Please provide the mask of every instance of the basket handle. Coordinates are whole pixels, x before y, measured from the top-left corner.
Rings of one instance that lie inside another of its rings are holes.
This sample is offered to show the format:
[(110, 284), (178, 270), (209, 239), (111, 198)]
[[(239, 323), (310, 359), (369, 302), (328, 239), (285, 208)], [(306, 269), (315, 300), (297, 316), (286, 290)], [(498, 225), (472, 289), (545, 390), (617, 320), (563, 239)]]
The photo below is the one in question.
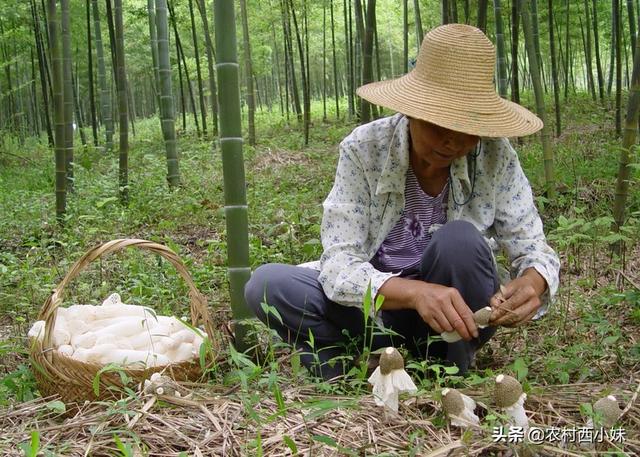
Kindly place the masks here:
[(174, 251), (164, 245), (141, 239), (116, 239), (93, 248), (88, 251), (77, 261), (73, 265), (59, 284), (48, 298), (40, 311), (38, 319), (45, 321), (45, 330), (42, 343), (43, 352), (49, 353), (48, 349), (52, 349), (52, 339), (58, 307), (62, 302), (62, 297), (66, 286), (76, 277), (92, 262), (102, 256), (122, 250), (129, 247), (133, 247), (150, 251), (163, 257), (171, 263), (185, 281), (189, 289), (191, 321), (194, 326), (201, 321), (208, 336), (215, 345), (212, 322), (208, 309), (206, 296), (199, 292), (193, 280), (182, 261)]

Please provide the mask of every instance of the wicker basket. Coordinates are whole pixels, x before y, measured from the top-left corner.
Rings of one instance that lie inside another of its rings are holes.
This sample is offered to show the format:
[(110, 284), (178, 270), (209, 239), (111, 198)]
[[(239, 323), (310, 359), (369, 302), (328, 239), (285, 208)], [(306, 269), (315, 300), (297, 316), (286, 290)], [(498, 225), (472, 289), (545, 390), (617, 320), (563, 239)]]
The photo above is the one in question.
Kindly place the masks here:
[[(191, 320), (193, 325), (202, 324), (213, 347), (208, 363), (219, 353), (221, 342), (219, 335), (215, 334), (205, 296), (199, 292), (180, 258), (170, 249), (160, 244), (140, 239), (119, 239), (105, 243), (86, 252), (72, 267), (45, 303), (39, 314), (39, 320), (45, 320), (45, 328), (43, 338), (32, 343), (30, 350), (30, 358), (41, 394), (45, 396), (57, 394), (66, 403), (90, 401), (101, 399), (118, 398), (121, 394), (122, 382), (120, 372), (105, 370), (96, 378), (103, 366), (98, 364), (83, 362), (61, 354), (53, 348), (52, 338), (58, 307), (61, 303), (65, 287), (89, 264), (102, 256), (130, 247), (134, 247), (153, 252), (167, 259), (176, 269), (188, 285), (189, 291)], [(124, 369), (120, 370), (139, 383), (155, 372), (161, 372), (178, 381), (196, 380), (203, 375), (199, 360), (194, 360), (143, 369)], [(94, 392), (94, 382), (99, 378), (99, 395)]]

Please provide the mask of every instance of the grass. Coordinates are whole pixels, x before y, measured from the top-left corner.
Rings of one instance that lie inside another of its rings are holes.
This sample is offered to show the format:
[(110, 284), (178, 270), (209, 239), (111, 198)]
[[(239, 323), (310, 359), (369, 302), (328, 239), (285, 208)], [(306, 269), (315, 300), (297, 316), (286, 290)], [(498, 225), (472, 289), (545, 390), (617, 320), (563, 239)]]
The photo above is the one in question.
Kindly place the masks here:
[[(619, 257), (608, 254), (609, 228), (620, 140), (614, 136), (612, 111), (580, 95), (563, 109), (564, 134), (555, 139), (557, 180), (564, 185), (554, 203), (538, 198), (548, 237), (563, 259), (561, 290), (546, 318), (518, 329), (502, 329), (480, 354), (477, 369), (463, 379), (440, 365), (414, 360), (407, 363), (419, 385), (419, 395), (400, 407), (413, 419), (392, 433), (381, 429), (381, 420), (372, 404), (364, 376), (355, 376), (333, 384), (313, 382), (299, 366), (299, 360), (259, 326), (257, 330), (265, 356), (258, 362), (231, 349), (201, 392), (214, 415), (231, 435), (215, 444), (248, 456), (280, 451), (354, 454), (387, 452), (416, 455), (433, 448), (435, 433), (443, 444), (469, 439), (449, 431), (437, 403), (437, 391), (444, 386), (458, 386), (485, 398), (493, 376), (502, 371), (516, 375), (525, 382), (538, 423), (563, 426), (581, 421), (580, 405), (612, 391), (620, 396), (621, 403), (631, 404), (633, 391), (640, 381), (640, 301), (639, 246), (640, 191), (632, 184), (628, 207), (626, 256)], [(148, 422), (128, 430), (129, 410), (142, 407), (134, 397), (121, 404), (90, 406), (86, 421), (68, 421), (69, 433), (52, 441), (52, 431), (34, 424), (44, 420), (62, 421), (49, 400), (40, 400), (27, 357), (25, 334), (48, 295), (80, 255), (98, 243), (121, 237), (145, 238), (168, 245), (180, 255), (221, 322), (229, 318), (221, 166), (220, 154), (209, 140), (197, 137), (191, 125), (180, 137), (182, 187), (174, 192), (166, 190), (164, 151), (157, 119), (145, 119), (136, 124), (137, 137), (131, 138), (129, 207), (124, 208), (117, 202), (117, 157), (94, 148), (76, 148), (75, 193), (69, 196), (67, 221), (62, 228), (55, 222), (52, 155), (44, 142), (31, 138), (22, 146), (3, 136), (0, 151), (0, 314), (0, 424), (9, 419), (9, 407), (26, 412), (15, 433), (0, 444), (13, 452), (71, 453), (91, 437), (102, 452), (133, 456), (137, 449), (183, 451), (158, 435), (163, 420), (184, 431), (185, 436), (199, 442), (191, 433), (190, 416), (165, 403), (153, 409)], [(337, 160), (337, 144), (356, 125), (329, 113), (330, 123), (321, 123), (320, 104), (314, 106), (310, 144), (306, 147), (293, 115), (289, 124), (276, 113), (259, 112), (257, 117), (258, 147), (245, 147), (252, 266), (269, 262), (299, 263), (320, 257), (321, 204), (331, 186)], [(167, 263), (145, 253), (129, 252), (97, 262), (76, 279), (65, 297), (65, 303), (95, 303), (117, 290), (127, 302), (148, 305), (162, 313), (188, 314), (186, 287)], [(540, 145), (535, 136), (517, 146), (524, 167), (538, 196), (544, 185)], [(623, 423), (629, 437), (640, 432), (640, 412), (636, 403)], [(380, 436), (374, 447), (366, 447), (372, 431), (360, 430), (362, 419)], [(358, 432), (349, 437), (338, 429), (356, 420)], [(639, 443), (630, 442), (616, 452), (623, 455)], [(498, 419), (490, 409), (486, 412), (487, 424)], [(555, 414), (543, 402), (557, 400)], [(396, 449), (384, 440), (400, 439)], [(467, 450), (472, 453), (481, 452), (473, 444)]]

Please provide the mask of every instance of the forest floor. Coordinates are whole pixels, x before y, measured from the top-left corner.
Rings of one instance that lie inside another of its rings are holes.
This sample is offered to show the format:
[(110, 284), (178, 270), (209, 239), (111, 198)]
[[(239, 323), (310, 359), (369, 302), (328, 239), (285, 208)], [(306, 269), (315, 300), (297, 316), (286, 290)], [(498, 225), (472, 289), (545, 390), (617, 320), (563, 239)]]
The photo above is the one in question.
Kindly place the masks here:
[[(401, 399), (399, 417), (385, 417), (374, 403), (363, 369), (331, 383), (315, 381), (299, 366), (297, 357), (258, 325), (256, 331), (263, 355), (260, 362), (226, 347), (206, 381), (183, 386), (192, 393), (189, 401), (143, 397), (131, 391), (123, 400), (82, 405), (70, 410), (53, 397), (41, 398), (29, 363), (26, 334), (48, 295), (83, 252), (100, 243), (117, 238), (143, 238), (165, 244), (179, 254), (213, 310), (220, 329), (229, 316), (225, 261), (226, 249), (221, 159), (210, 140), (197, 137), (192, 128), (180, 134), (182, 188), (170, 193), (166, 188), (164, 151), (157, 118), (137, 122), (130, 153), (130, 201), (126, 209), (117, 200), (117, 157), (93, 148), (76, 148), (75, 191), (68, 199), (68, 216), (62, 229), (54, 217), (54, 165), (47, 145), (32, 139), (21, 145), (5, 137), (0, 150), (0, 455), (534, 455), (640, 455), (640, 191), (635, 180), (630, 189), (625, 255), (611, 255), (608, 246), (620, 139), (615, 136), (612, 110), (582, 98), (563, 111), (564, 131), (555, 141), (557, 179), (562, 188), (555, 201), (537, 197), (549, 241), (562, 257), (561, 288), (545, 318), (515, 329), (502, 328), (478, 356), (477, 368), (464, 378), (432, 361), (410, 360), (406, 363), (420, 391)], [(354, 123), (318, 121), (322, 116), (315, 111), (310, 145), (305, 148), (293, 115), (289, 126), (277, 113), (258, 114), (258, 147), (245, 147), (252, 266), (270, 262), (300, 263), (320, 256), (321, 203), (332, 185), (339, 141), (354, 127)], [(187, 290), (168, 263), (134, 251), (96, 261), (71, 284), (63, 304), (99, 302), (117, 290), (126, 302), (150, 306), (164, 314), (188, 314)], [(515, 444), (496, 439), (495, 433), (503, 418), (492, 402), (493, 380), (498, 373), (510, 373), (521, 380), (528, 395), (525, 405), (532, 424), (546, 432), (540, 444)], [(625, 413), (613, 431), (608, 428), (593, 452), (577, 444), (577, 434), (591, 413), (591, 402), (613, 393)], [(438, 400), (441, 387), (456, 387), (478, 400), (482, 427), (462, 432), (448, 425)], [(543, 172), (539, 139), (530, 138), (515, 146), (536, 194), (541, 195)]]

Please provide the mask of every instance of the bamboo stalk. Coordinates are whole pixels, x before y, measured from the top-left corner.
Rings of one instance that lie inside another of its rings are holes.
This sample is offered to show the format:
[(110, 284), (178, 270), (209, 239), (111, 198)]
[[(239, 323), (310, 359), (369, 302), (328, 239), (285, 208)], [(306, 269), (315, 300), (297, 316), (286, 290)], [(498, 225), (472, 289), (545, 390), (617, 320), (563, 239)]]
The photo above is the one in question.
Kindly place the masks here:
[(53, 110), (55, 130), (55, 184), (56, 206), (56, 215), (59, 222), (62, 222), (66, 211), (66, 176), (64, 142), (64, 116), (63, 95), (62, 62), (61, 51), (59, 43), (59, 22), (56, 5), (56, 0), (48, 0), (48, 19), (47, 24), (52, 68), (53, 106)]
[(158, 53), (158, 62), (160, 86), (160, 107), (161, 125), (165, 146), (167, 165), (167, 180), (171, 189), (176, 188), (180, 182), (179, 160), (177, 152), (175, 126), (174, 102), (172, 90), (171, 70), (169, 56), (168, 15), (167, 0), (155, 0)]
[[(244, 298), (244, 287), (250, 276), (248, 240), (248, 222), (245, 183), (245, 174), (243, 161), (239, 79), (239, 71), (237, 52), (234, 1), (230, 0), (214, 0), (215, 38), (218, 55), (216, 66), (220, 88), (218, 95), (220, 122), (220, 145), (222, 156), (227, 237), (228, 271), (231, 305), (234, 319), (244, 319), (252, 316)], [(246, 327), (236, 324), (236, 344), (241, 351), (247, 348)]]
[[(631, 150), (634, 146), (636, 141), (640, 108), (640, 40), (636, 40), (636, 47), (634, 59), (631, 85), (629, 93), (622, 145), (619, 157), (619, 166), (616, 183), (613, 213), (614, 221), (615, 221), (614, 228), (617, 232), (625, 221), (626, 207), (629, 191), (629, 182), (631, 175)], [(615, 251), (620, 251), (620, 243), (617, 243), (613, 246)]]
[(535, 95), (538, 116), (540, 117), (544, 125), (542, 129), (541, 134), (543, 153), (543, 159), (545, 174), (545, 180), (547, 195), (552, 201), (555, 196), (555, 188), (554, 165), (553, 151), (551, 145), (549, 129), (546, 123), (546, 114), (544, 101), (544, 97), (537, 58), (529, 8), (528, 0), (519, 0), (526, 47), (529, 62), (531, 77)]

